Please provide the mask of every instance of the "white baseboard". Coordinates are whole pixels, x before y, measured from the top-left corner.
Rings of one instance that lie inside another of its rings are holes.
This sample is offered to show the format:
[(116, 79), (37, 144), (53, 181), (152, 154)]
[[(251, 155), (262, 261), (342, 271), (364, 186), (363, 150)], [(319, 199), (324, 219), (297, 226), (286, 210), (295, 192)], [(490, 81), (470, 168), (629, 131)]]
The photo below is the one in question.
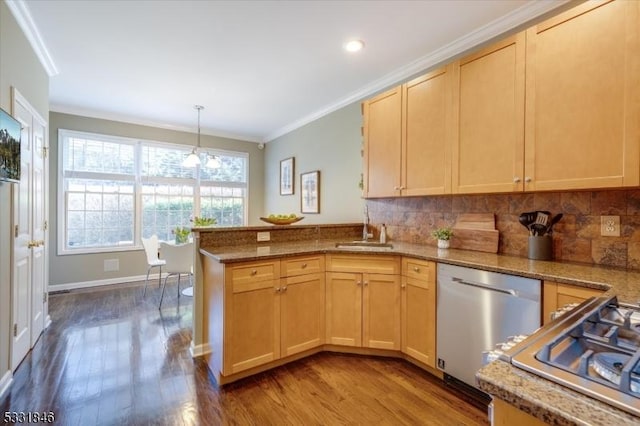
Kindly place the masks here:
[[(102, 286), (131, 282), (144, 281), (146, 277), (146, 273), (145, 275), (133, 276), (98, 280), (59, 284), (49, 284), (48, 289), (49, 292), (61, 291)], [(153, 274), (149, 276), (149, 281), (151, 282), (158, 279), (158, 274)], [(167, 276), (163, 272), (162, 277)]]
[(190, 353), (192, 357), (193, 358), (194, 358), (206, 355), (212, 352), (210, 345), (207, 343), (199, 345), (194, 345), (192, 341), (190, 348)]
[(8, 390), (10, 386), (13, 381), (13, 376), (11, 371), (7, 371), (4, 375), (0, 380), (0, 400), (4, 395), (4, 393)]

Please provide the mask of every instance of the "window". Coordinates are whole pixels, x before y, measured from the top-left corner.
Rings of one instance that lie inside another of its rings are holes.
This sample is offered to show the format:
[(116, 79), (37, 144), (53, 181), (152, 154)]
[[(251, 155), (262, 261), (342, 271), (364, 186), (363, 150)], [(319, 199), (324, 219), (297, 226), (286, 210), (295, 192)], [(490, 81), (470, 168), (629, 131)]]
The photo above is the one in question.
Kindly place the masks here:
[[(191, 150), (191, 146), (185, 146), (72, 131), (60, 129), (59, 134), (59, 179), (58, 204), (59, 254), (66, 254), (124, 250), (140, 247), (140, 237), (148, 237), (155, 233), (162, 241), (174, 238), (171, 231), (177, 227), (190, 226), (192, 216), (215, 217), (219, 226), (242, 226), (246, 223), (247, 207), (248, 157), (247, 153), (207, 150), (220, 159), (220, 168), (182, 168), (182, 161)], [(206, 163), (204, 152), (201, 159)]]

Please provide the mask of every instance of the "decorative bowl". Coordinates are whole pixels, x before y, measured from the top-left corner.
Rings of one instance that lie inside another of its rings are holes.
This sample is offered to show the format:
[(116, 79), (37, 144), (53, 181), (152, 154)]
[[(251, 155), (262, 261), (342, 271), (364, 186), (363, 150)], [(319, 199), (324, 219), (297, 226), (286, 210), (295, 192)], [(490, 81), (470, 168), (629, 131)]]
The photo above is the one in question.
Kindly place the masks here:
[(260, 217), (261, 220), (268, 223), (275, 225), (288, 225), (299, 221), (305, 218), (302, 216), (297, 216), (294, 218), (276, 218)]

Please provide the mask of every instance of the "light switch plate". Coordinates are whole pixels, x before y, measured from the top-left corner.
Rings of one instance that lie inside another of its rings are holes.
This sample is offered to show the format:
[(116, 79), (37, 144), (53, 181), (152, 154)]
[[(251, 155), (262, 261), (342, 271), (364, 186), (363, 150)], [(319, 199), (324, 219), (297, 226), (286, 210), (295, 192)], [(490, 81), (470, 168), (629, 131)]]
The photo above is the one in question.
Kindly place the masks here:
[(260, 242), (270, 241), (270, 233), (269, 231), (265, 231), (263, 232), (257, 232), (257, 241)]
[(620, 216), (601, 216), (601, 236), (609, 236), (620, 237)]

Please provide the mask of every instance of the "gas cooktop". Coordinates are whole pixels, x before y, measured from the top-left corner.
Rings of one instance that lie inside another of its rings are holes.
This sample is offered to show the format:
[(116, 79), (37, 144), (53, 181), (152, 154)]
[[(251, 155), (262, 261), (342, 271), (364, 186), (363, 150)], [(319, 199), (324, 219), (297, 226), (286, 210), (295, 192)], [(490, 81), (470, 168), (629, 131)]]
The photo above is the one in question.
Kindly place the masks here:
[(518, 367), (583, 393), (640, 417), (640, 307), (620, 304), (615, 297), (601, 297), (591, 299), (583, 303), (574, 310), (540, 329), (528, 338), (503, 354), (501, 358)]

